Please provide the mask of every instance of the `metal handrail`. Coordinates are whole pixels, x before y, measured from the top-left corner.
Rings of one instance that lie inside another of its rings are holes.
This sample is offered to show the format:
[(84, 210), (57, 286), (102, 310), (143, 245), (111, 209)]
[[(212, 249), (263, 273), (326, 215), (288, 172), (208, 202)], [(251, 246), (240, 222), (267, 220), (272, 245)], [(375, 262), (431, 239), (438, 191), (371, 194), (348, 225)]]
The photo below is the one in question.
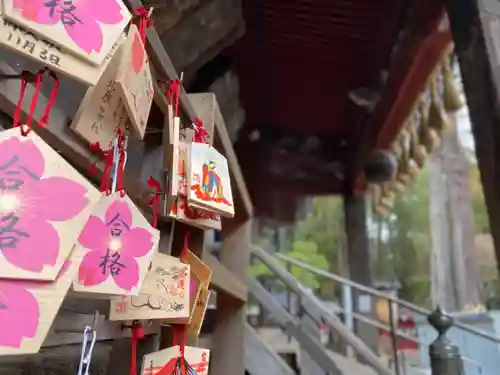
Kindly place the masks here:
[[(331, 273), (311, 266), (306, 263), (300, 261), (286, 256), (282, 254), (275, 254), (276, 257), (289, 263), (302, 268), (318, 275), (351, 287), (377, 297), (383, 298), (406, 308), (412, 311), (425, 316), (429, 315), (431, 311), (425, 308), (421, 307), (400, 299), (391, 295), (366, 286), (353, 281)], [(465, 331), (487, 339), (496, 343), (500, 343), (500, 337), (492, 335), (488, 333), (457, 321), (455, 321), (453, 325)]]

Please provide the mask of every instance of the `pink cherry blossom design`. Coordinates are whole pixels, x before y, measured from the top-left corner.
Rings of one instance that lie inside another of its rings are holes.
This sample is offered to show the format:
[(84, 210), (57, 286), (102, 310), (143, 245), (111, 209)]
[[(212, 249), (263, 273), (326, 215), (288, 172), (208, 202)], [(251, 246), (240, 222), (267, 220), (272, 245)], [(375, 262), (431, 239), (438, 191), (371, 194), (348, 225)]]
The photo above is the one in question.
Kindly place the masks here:
[(191, 278), (190, 283), (190, 296), (195, 296), (197, 291), (197, 283), (195, 279)]
[[(116, 199), (108, 207), (103, 220), (95, 216), (90, 217), (79, 237), (78, 241), (84, 247), (90, 250), (84, 257), (79, 269), (78, 276), (79, 282), (85, 286), (92, 286), (101, 284), (111, 275), (117, 285), (121, 288), (129, 291), (138, 285), (140, 271), (136, 258), (143, 257), (152, 250), (152, 234), (144, 228), (132, 228), (132, 213), (127, 203)], [(114, 239), (119, 239), (120, 247), (118, 251), (109, 249), (110, 241)]]
[[(86, 197), (87, 189), (81, 185), (64, 177), (54, 177), (42, 178), (45, 171), (45, 159), (36, 145), (30, 140), (23, 140), (13, 137), (0, 143), (0, 204), (2, 199), (17, 203), (12, 207), (0, 205), (0, 253), (8, 262), (21, 269), (34, 272), (41, 272), (46, 265), (52, 266), (56, 264), (59, 255), (60, 239), (57, 231), (50, 222), (60, 222), (70, 220), (79, 214), (87, 205), (89, 201)], [(61, 197), (64, 197), (64, 204), (61, 204)]]
[(100, 52), (103, 44), (103, 36), (100, 23), (112, 25), (122, 22), (123, 18), (121, 7), (117, 0), (74, 0), (70, 1), (56, 0), (14, 0), (13, 3), (14, 8), (19, 10), (22, 17), (26, 19), (40, 24), (49, 25), (53, 25), (62, 22), (68, 35), (81, 49), (90, 54), (93, 51)]
[(132, 65), (135, 72), (136, 73), (137, 73), (141, 72), (144, 60), (144, 53), (145, 53), (143, 45), (140, 39), (138, 34), (136, 32), (135, 37), (132, 46)]
[[(53, 282), (39, 281), (0, 280), (0, 333), (0, 347), (20, 348), (24, 338), (33, 338), (37, 331), (39, 325), (40, 315), (40, 310), (38, 302), (31, 292), (26, 288), (38, 288), (46, 286)], [(69, 267), (71, 261), (67, 260), (62, 266), (56, 281), (64, 274)]]
[(0, 329), (2, 333), (0, 336), (0, 346), (15, 348), (19, 348), (24, 338), (34, 338), (38, 327), (40, 310), (38, 303), (34, 296), (26, 289), (19, 285), (14, 281), (0, 281)]

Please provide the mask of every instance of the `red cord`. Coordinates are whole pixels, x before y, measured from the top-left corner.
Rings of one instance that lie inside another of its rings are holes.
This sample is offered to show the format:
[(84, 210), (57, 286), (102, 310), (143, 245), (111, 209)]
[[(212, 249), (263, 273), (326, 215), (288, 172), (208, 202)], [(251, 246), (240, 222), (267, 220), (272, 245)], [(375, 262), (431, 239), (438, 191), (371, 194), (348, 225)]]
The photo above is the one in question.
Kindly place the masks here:
[(152, 224), (153, 228), (157, 228), (158, 224), (159, 212), (159, 195), (161, 192), (161, 185), (159, 181), (155, 179), (151, 176), (150, 175), (147, 181), (148, 186), (152, 188), (154, 190), (152, 198), (148, 201), (148, 204), (152, 206), (153, 211), (153, 215)]
[(179, 345), (180, 346), (180, 350), (181, 358), (184, 358), (185, 352), (185, 348), (187, 337), (186, 328), (185, 330), (186, 325), (177, 325), (174, 327), (173, 338), (173, 346)]
[[(25, 77), (24, 78), (22, 73), (21, 76), (21, 82), (20, 93), (17, 105), (13, 115), (13, 127), (18, 127), (20, 122), (21, 112), (22, 108), (22, 104), (27, 86), (27, 81)], [(25, 131), (21, 125), (20, 129), (21, 133), (23, 136), (27, 136), (31, 130), (31, 124), (26, 123), (26, 127), (29, 128)]]
[(100, 191), (106, 193), (106, 195), (110, 195), (111, 193), (111, 187), (110, 183), (113, 163), (114, 156), (112, 150), (109, 150), (105, 152), (104, 153), (106, 157), (103, 174), (101, 181), (100, 187)]
[(183, 248), (181, 252), (180, 260), (183, 262), (185, 261), (189, 248), (188, 249), (189, 242), (189, 238), (190, 234), (189, 230), (186, 230), (184, 238), (184, 244)]
[(170, 102), (170, 105), (174, 105), (174, 116), (177, 117), (179, 116), (179, 98), (180, 94), (181, 84), (180, 80), (172, 80), (170, 83), (169, 89), (167, 91), (166, 95)]
[(39, 127), (42, 128), (47, 125), (51, 109), (55, 102), (58, 93), (59, 85), (59, 81), (55, 73), (45, 68), (37, 72), (35, 76), (35, 88), (25, 125), (25, 127), (20, 126), (20, 121), (23, 101), (28, 83), (28, 79), (31, 83), (32, 79), (32, 73), (23, 70), (20, 75), (21, 84), (20, 89), (20, 93), (17, 105), (13, 115), (13, 127), (20, 127), (21, 135), (26, 136), (32, 131), (32, 122), (38, 100), (39, 94), (41, 90), (43, 81), (43, 75), (48, 71), (49, 76), (54, 79), (54, 86), (43, 114), (39, 122)]
[(58, 94), (59, 88), (59, 80), (57, 76), (54, 72), (49, 70), (48, 72), (49, 76), (53, 78), (54, 82), (54, 85), (52, 90), (47, 104), (45, 108), (44, 113), (41, 118), (39, 123), (39, 127), (42, 128), (46, 126), (48, 124), (49, 118), (50, 113), (52, 108), (55, 103)]
[(145, 337), (144, 328), (141, 322), (135, 322), (132, 324), (131, 331), (132, 343), (131, 348), (132, 352), (131, 353), (131, 360), (130, 375), (137, 375), (137, 341)]
[[(88, 146), (93, 153), (97, 153), (99, 159), (105, 160), (105, 163), (103, 173), (100, 184), (100, 192), (105, 192), (108, 196), (111, 192), (110, 183), (111, 175), (111, 171), (113, 163), (113, 150), (103, 151), (100, 147), (99, 141)], [(89, 173), (95, 174), (96, 170), (96, 162), (88, 168)]]
[[(104, 152), (101, 148), (99, 142), (89, 144), (89, 148), (92, 153), (97, 154), (98, 158), (101, 159), (105, 160), (106, 156)], [(97, 162), (95, 162), (88, 167), (88, 172), (93, 175), (95, 175), (97, 170), (96, 168), (97, 166)]]
[(139, 18), (138, 27), (139, 34), (143, 43), (144, 44), (145, 44), (146, 38), (146, 29), (152, 25), (152, 21), (149, 16), (149, 11), (142, 7), (139, 8), (135, 9), (135, 13), (138, 17)]
[(120, 193), (120, 196), (123, 198), (126, 194), (124, 187), (124, 170), (125, 166), (126, 146), (126, 140), (124, 134), (119, 128), (117, 134), (118, 139), (117, 141), (119, 153), (119, 158), (117, 168), (117, 189)]

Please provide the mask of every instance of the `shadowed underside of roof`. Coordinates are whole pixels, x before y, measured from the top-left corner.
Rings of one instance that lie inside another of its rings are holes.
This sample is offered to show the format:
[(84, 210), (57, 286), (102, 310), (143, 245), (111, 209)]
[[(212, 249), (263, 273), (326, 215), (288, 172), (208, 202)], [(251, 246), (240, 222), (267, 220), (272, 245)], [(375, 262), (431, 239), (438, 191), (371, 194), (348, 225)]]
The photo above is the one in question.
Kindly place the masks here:
[(403, 2), (398, 0), (253, 0), (244, 2), (244, 8), (247, 32), (237, 49), (237, 66), (241, 83), (241, 93), (247, 116), (247, 123), (254, 127), (271, 127), (295, 134), (346, 135), (358, 126), (362, 111), (348, 99), (348, 92), (361, 86), (370, 86), (376, 83), (382, 69), (386, 68), (403, 9)]

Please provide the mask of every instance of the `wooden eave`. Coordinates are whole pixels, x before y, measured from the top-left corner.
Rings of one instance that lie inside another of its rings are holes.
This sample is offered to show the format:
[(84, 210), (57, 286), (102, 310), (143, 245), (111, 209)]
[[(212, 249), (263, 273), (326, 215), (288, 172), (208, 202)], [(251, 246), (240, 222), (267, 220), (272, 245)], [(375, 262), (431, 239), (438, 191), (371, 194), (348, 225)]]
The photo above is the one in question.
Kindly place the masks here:
[(440, 31), (438, 26), (445, 15), (444, 9), (441, 3), (430, 0), (426, 0), (417, 3), (415, 8), (402, 32), (404, 36), (391, 64), (385, 88), (379, 101), (354, 145), (354, 157), (352, 162), (349, 166), (348, 176), (351, 184), (360, 192), (365, 191), (366, 185), (362, 169), (370, 154), (375, 149), (386, 149), (395, 139), (402, 129), (406, 119), (411, 112), (417, 99), (424, 89), (428, 78), (442, 55), (443, 50), (451, 41), (450, 30)]

